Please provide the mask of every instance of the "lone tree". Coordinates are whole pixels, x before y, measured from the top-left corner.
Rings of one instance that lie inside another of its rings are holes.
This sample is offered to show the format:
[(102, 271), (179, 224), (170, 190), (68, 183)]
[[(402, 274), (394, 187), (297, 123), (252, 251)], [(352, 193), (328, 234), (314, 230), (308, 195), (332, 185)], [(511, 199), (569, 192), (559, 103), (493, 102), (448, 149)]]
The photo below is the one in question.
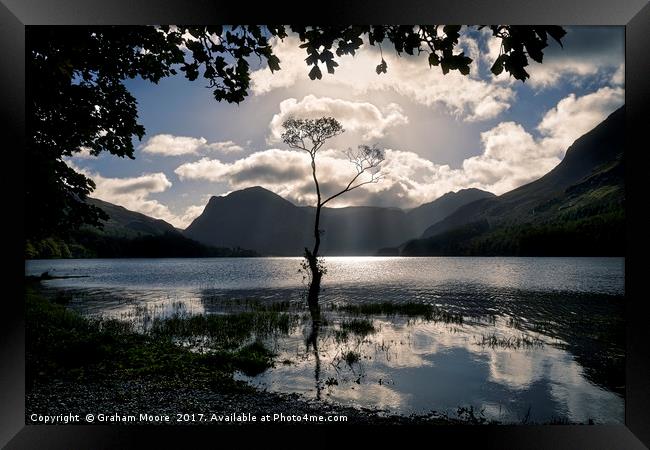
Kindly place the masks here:
[(344, 194), (365, 185), (378, 182), (382, 177), (379, 173), (381, 164), (385, 158), (384, 150), (376, 146), (360, 145), (356, 150), (348, 149), (346, 155), (356, 171), (346, 186), (341, 190), (325, 198), (322, 193), (317, 175), (316, 155), (327, 140), (344, 132), (342, 125), (335, 119), (331, 117), (323, 117), (316, 119), (299, 119), (291, 118), (282, 123), (286, 131), (282, 135), (283, 142), (292, 148), (302, 150), (309, 154), (311, 161), (312, 176), (314, 181), (317, 199), (313, 233), (314, 239), (313, 249), (305, 248), (305, 262), (304, 267), (308, 270), (309, 278), (308, 304), (313, 313), (318, 307), (318, 298), (322, 277), (326, 273), (326, 269), (322, 261), (319, 257), (322, 230), (320, 228), (320, 221), (322, 209), (327, 203)]

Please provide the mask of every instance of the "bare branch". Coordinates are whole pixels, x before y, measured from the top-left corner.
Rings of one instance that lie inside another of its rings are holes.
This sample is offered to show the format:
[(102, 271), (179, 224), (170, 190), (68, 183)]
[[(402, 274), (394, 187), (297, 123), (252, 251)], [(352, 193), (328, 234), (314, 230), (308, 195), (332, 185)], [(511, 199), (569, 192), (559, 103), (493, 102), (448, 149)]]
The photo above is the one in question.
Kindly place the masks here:
[[(385, 160), (385, 152), (374, 144), (372, 147), (365, 145), (359, 145), (356, 150), (348, 149), (346, 154), (350, 162), (354, 164), (357, 174), (351, 180), (345, 188), (337, 193), (329, 197), (320, 204), (321, 206), (345, 193), (353, 190), (365, 185), (378, 182), (382, 177), (379, 173), (381, 163)], [(364, 173), (370, 174), (370, 179), (359, 183), (355, 184), (359, 178)]]

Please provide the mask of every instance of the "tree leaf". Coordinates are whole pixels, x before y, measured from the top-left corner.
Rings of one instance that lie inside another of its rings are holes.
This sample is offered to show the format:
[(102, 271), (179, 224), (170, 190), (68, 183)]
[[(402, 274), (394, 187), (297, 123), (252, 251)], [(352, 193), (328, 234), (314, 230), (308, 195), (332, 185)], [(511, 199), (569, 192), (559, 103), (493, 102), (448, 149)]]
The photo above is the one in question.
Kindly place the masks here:
[(269, 69), (273, 72), (277, 70), (280, 70), (280, 66), (279, 63), (280, 61), (278, 57), (274, 55), (270, 55), (267, 57), (267, 61)]
[(333, 74), (335, 73), (335, 69), (334, 68), (338, 66), (338, 63), (335, 61), (331, 59), (325, 62), (327, 69), (328, 73)]
[(501, 54), (495, 61), (491, 67), (491, 71), (494, 75), (498, 76), (502, 73), (504, 69), (504, 65), (509, 55), (505, 54)]
[(314, 65), (314, 67), (310, 70), (309, 75), (309, 77), (311, 80), (320, 79), (318, 80), (322, 79), (322, 73), (318, 65)]
[(560, 46), (563, 47), (561, 40), (567, 33), (561, 26), (548, 26), (547, 25), (546, 30), (551, 37), (556, 41), (557, 41)]
[(376, 66), (376, 73), (379, 74), (383, 73), (387, 73), (387, 64), (383, 57), (380, 64)]

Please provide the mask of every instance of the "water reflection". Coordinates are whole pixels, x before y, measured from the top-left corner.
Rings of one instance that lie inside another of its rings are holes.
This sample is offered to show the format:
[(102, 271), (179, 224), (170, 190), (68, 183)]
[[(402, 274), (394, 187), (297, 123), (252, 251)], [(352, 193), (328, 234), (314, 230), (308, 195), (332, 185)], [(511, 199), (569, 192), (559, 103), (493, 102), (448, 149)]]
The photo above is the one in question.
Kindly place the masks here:
[[(321, 338), (318, 356), (301, 350), (295, 342), (303, 337), (301, 331), (285, 339), (278, 346), (279, 360), (291, 360), (292, 364), (279, 365), (256, 377), (238, 376), (257, 386), (283, 392), (295, 392), (342, 403), (408, 414), (435, 411), (452, 415), (459, 405), (472, 405), (478, 410), (483, 409), (486, 417), (505, 422), (520, 422), (527, 416), (530, 421), (544, 422), (563, 419), (579, 422), (593, 421), (600, 422), (623, 422), (623, 397), (590, 382), (570, 353), (549, 344), (534, 348), (486, 348), (478, 344), (477, 337), (486, 332), (486, 325), (453, 325), (454, 332), (448, 324), (419, 322), (401, 323), (377, 319), (377, 333), (340, 344), (330, 334)], [(348, 350), (361, 354), (359, 362), (348, 364), (341, 358)], [(325, 396), (322, 392), (322, 380), (337, 380), (325, 387)], [(514, 332), (498, 325), (499, 331), (505, 335)], [(314, 367), (321, 382), (314, 385)]]

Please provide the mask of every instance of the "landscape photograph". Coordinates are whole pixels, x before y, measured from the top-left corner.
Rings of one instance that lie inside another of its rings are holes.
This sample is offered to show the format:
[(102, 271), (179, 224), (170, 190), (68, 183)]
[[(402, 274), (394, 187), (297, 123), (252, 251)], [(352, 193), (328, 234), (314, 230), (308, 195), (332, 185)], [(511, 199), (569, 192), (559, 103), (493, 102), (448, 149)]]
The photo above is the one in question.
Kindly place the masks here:
[(625, 132), (625, 27), (609, 26), (445, 25), (288, 25), (26, 26), (25, 261), (25, 424), (129, 424), (220, 425), (262, 423), (304, 424), (555, 425), (625, 424), (625, 284), (626, 218), (624, 156)]

